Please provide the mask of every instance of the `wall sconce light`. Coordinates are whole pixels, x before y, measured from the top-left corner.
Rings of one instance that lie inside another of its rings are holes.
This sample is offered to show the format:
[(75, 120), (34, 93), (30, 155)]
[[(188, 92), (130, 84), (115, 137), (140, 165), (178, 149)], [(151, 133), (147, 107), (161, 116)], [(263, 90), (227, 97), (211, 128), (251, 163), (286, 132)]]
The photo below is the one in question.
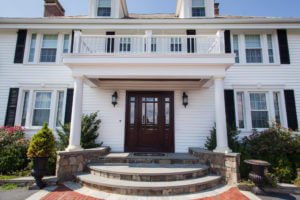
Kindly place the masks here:
[(188, 104), (188, 96), (184, 91), (183, 94), (182, 98), (183, 106), (185, 107), (185, 109)]
[(112, 103), (114, 107), (115, 107), (117, 103), (118, 95), (116, 91), (115, 91), (112, 96)]

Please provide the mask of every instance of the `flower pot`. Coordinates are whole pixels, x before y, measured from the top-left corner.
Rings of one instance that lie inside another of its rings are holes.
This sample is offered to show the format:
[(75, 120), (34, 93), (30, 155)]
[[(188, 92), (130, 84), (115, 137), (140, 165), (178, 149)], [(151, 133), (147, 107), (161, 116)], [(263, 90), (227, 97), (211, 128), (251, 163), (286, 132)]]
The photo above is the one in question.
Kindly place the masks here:
[(36, 157), (34, 158), (33, 159), (33, 169), (31, 173), (35, 180), (37, 185), (40, 189), (45, 187), (46, 185), (42, 180), (42, 179), (46, 174), (47, 176), (48, 170), (48, 157)]

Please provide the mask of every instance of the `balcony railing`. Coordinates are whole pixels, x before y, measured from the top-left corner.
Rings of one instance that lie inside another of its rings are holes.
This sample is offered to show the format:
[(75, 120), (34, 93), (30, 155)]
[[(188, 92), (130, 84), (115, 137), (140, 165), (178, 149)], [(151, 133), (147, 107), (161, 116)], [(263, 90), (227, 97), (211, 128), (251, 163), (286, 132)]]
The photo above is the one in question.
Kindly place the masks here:
[(223, 39), (218, 35), (158, 35), (147, 36), (143, 35), (83, 35), (79, 34), (77, 37), (77, 42), (74, 43), (78, 45), (74, 53), (89, 55), (93, 54), (98, 55), (120, 55), (127, 54), (131, 55), (144, 54), (174, 54), (178, 55), (179, 54), (183, 55), (188, 54), (216, 54), (223, 53)]

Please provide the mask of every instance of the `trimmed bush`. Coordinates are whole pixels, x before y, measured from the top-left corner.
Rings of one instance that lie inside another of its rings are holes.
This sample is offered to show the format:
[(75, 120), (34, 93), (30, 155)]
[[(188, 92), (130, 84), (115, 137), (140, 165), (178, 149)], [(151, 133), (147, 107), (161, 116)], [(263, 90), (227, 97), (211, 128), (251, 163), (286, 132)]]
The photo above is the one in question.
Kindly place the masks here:
[[(95, 148), (99, 147), (103, 144), (102, 143), (98, 144), (96, 143), (96, 139), (97, 139), (99, 135), (98, 131), (100, 126), (101, 121), (98, 117), (98, 112), (94, 112), (96, 113), (86, 114), (88, 115), (83, 115), (82, 119), (81, 136), (81, 144), (82, 148), (87, 149)], [(65, 125), (60, 124), (61, 128), (57, 130), (58, 136), (57, 146), (59, 150), (65, 150), (67, 147), (69, 143), (70, 128), (70, 124), (63, 124)]]
[(29, 142), (28, 141), (25, 137), (25, 135), (24, 130), (20, 127), (1, 127), (0, 130), (0, 150), (1, 148), (0, 155), (0, 174), (9, 174), (14, 173), (18, 171), (24, 170), (26, 168), (28, 164), (28, 160), (26, 154), (28, 147)]

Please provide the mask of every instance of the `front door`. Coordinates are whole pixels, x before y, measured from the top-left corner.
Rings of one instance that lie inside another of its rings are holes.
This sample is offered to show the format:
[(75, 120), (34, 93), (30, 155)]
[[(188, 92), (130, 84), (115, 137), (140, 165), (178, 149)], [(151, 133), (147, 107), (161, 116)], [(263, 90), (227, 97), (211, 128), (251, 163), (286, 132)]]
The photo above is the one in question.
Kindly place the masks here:
[(125, 150), (127, 152), (174, 152), (174, 92), (127, 92), (126, 109), (126, 127)]

